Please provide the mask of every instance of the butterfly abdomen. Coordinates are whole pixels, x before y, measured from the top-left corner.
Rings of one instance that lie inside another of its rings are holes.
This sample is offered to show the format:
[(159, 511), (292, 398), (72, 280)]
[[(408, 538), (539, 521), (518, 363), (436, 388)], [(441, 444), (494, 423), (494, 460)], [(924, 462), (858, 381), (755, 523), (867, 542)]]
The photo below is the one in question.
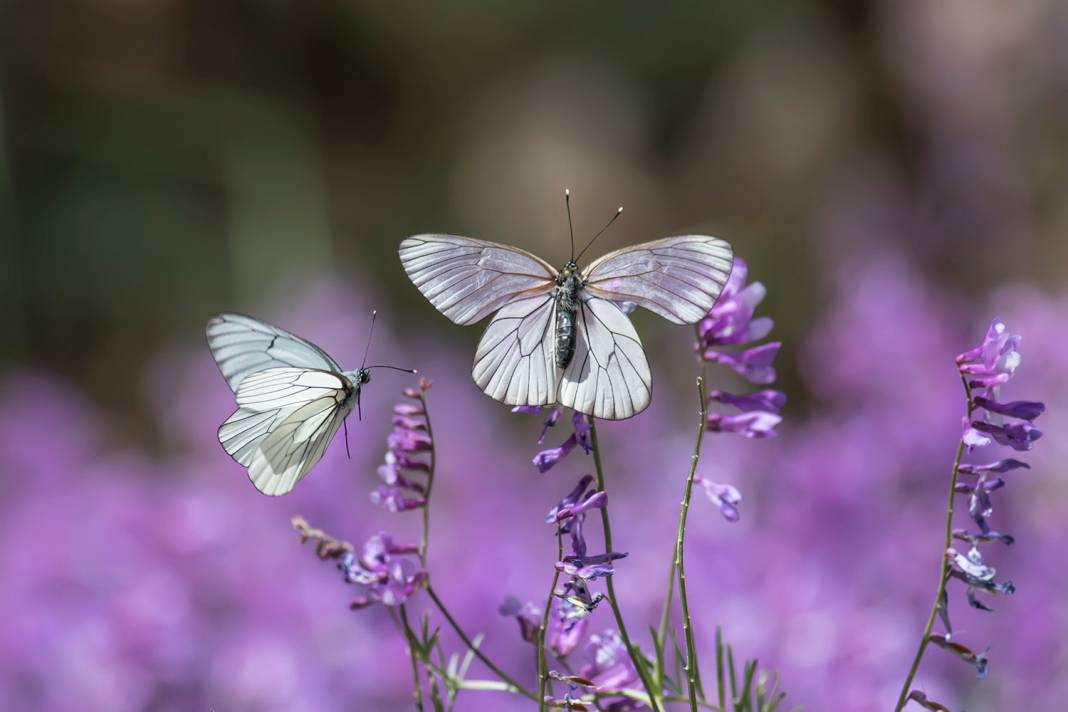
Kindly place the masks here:
[(575, 352), (575, 322), (578, 306), (578, 295), (579, 283), (575, 277), (570, 276), (558, 287), (557, 296), (556, 325), (556, 341), (555, 358), (557, 367), (563, 369), (568, 366)]

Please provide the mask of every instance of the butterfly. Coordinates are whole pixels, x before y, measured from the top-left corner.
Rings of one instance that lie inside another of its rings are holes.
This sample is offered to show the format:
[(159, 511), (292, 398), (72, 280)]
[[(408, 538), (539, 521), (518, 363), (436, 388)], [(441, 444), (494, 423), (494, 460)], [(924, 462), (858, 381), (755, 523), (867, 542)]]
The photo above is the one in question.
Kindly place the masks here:
[[(413, 369), (403, 369), (392, 366), (365, 366), (370, 335), (361, 366), (356, 370), (344, 371), (335, 360), (315, 344), (282, 329), (250, 317), (236, 314), (221, 314), (209, 320), (206, 330), (208, 345), (216, 362), (236, 397), (237, 409), (219, 428), (218, 437), (225, 451), (237, 462), (248, 469), (249, 478), (259, 491), (268, 495), (280, 495), (290, 492), (321, 458), (330, 442), (354, 406), (361, 417), (360, 404), (362, 386), (369, 382), (372, 368), (388, 368), (414, 373)], [(373, 311), (371, 325), (372, 334), (376, 315)]]
[[(725, 285), (734, 261), (730, 244), (713, 236), (691, 235), (671, 237), (616, 250), (580, 269), (577, 261), (622, 212), (622, 207), (575, 257), (573, 227), (571, 231), (572, 257), (559, 271), (535, 255), (515, 247), (455, 235), (423, 234), (407, 238), (399, 246), (400, 261), (412, 282), (435, 307), (456, 324), (472, 325), (495, 311), (478, 345), (471, 375), (478, 386), (492, 398), (510, 405), (539, 406), (557, 403), (600, 419), (628, 419), (645, 409), (651, 400), (651, 374), (642, 344), (622, 305), (629, 303), (643, 307), (677, 324), (694, 324), (706, 315)], [(565, 192), (570, 227), (570, 191)]]

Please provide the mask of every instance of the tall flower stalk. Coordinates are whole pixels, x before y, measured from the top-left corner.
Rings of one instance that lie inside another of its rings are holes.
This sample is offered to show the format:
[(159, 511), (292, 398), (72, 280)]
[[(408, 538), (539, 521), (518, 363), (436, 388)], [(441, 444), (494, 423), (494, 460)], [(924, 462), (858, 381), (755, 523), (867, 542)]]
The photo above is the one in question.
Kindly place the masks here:
[[(1019, 350), (1020, 337), (1010, 333), (1003, 322), (994, 318), (980, 346), (956, 356), (965, 398), (963, 433), (958, 443), (950, 472), (947, 503), (938, 578), (934, 600), (916, 651), (897, 700), (895, 712), (900, 712), (911, 699), (930, 710), (946, 709), (942, 704), (929, 699), (922, 691), (910, 689), (926, 651), (931, 643), (956, 655), (976, 668), (978, 677), (985, 677), (988, 665), (986, 651), (978, 652), (952, 639), (947, 586), (951, 580), (959, 580), (965, 585), (969, 606), (981, 610), (992, 610), (978, 598), (978, 592), (1011, 594), (1016, 590), (1012, 582), (995, 580), (996, 570), (983, 562), (979, 547), (981, 543), (995, 541), (1008, 545), (1014, 543), (1011, 536), (993, 530), (988, 523), (993, 511), (990, 493), (1005, 486), (1005, 479), (997, 475), (1028, 467), (1025, 463), (1011, 458), (985, 464), (962, 463), (966, 454), (995, 443), (1021, 451), (1028, 451), (1042, 434), (1032, 423), (1046, 409), (1042, 403), (1033, 401), (1001, 402), (1000, 388), (1010, 380), (1021, 362)], [(973, 532), (954, 528), (955, 501), (959, 495), (968, 495), (968, 513), (979, 531)], [(951, 546), (955, 538), (971, 546), (967, 554), (961, 554)], [(937, 617), (942, 619), (945, 634), (931, 633)]]

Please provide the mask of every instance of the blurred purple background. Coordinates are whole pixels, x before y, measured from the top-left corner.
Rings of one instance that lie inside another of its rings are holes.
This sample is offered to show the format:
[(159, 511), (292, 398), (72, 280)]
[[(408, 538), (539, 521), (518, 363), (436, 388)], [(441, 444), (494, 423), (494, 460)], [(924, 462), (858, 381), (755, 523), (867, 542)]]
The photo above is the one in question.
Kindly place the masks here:
[[(987, 557), (1019, 590), (989, 614), (969, 611), (958, 587), (949, 604), (962, 641), (992, 650), (988, 680), (939, 650), (929, 652), (916, 685), (955, 709), (1060, 711), (1068, 694), (1068, 585), (1064, 413), (1068, 411), (1068, 130), (1068, 5), (1052, 0), (806, 2), (628, 8), (557, 3), (451, 4), (404, 11), (370, 2), (113, 2), (0, 2), (0, 567), (6, 624), (0, 628), (0, 707), (7, 709), (392, 710), (408, 705), (410, 677), (403, 645), (383, 610), (348, 611), (349, 589), (289, 529), (293, 513), (357, 544), (384, 527), (410, 542), (418, 536), (418, 515), (387, 514), (370, 503), (393, 404), (409, 377), (377, 371), (350, 426), (351, 461), (339, 441), (290, 497), (261, 497), (214, 437), (234, 403), (203, 342), (203, 323), (218, 310), (243, 310), (313, 339), (348, 367), (359, 363), (371, 307), (381, 310), (374, 360), (416, 366), (435, 382), (429, 396), (440, 458), (429, 555), (436, 588), (504, 669), (532, 681), (531, 652), (496, 607), (506, 595), (538, 600), (548, 588), (556, 546), (542, 516), (593, 464), (579, 452), (542, 476), (530, 464), (540, 423), (484, 398), (467, 375), (480, 328), (453, 328), (404, 278), (394, 247), (407, 234), (435, 230), (511, 242), (558, 263), (568, 252), (562, 188), (571, 187), (578, 236), (590, 236), (620, 203), (627, 211), (593, 252), (687, 230), (727, 237), (770, 293), (762, 308), (784, 343), (778, 385), (791, 396), (778, 440), (761, 442), (710, 434), (699, 474), (742, 490), (742, 522), (728, 525), (703, 498), (692, 508), (687, 573), (701, 648), (710, 651), (717, 623), (740, 653), (779, 673), (791, 707), (888, 710), (909, 664), (936, 585), (944, 491), (964, 407), (952, 357), (977, 343), (995, 314), (1023, 337), (1023, 364), (1005, 396), (1047, 401), (1043, 439), (995, 502), (997, 528), (1016, 536), (1013, 548), (986, 547)], [(654, 369), (654, 405), (635, 420), (601, 426), (619, 562), (616, 583), (634, 635), (658, 615), (695, 422), (691, 332), (642, 312), (634, 316)], [(526, 709), (508, 696), (465, 692), (456, 709)], [(603, 606), (592, 615), (591, 632), (612, 626)], [(712, 387), (738, 385), (711, 367)]]

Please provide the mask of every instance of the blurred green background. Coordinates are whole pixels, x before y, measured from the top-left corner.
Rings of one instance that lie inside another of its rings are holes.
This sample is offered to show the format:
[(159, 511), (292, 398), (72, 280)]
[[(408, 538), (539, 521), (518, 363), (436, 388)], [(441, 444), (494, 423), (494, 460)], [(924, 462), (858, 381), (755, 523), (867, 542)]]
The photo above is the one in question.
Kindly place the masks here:
[[(161, 346), (199, 332), (207, 315), (223, 309), (255, 310), (267, 300), (280, 301), (310, 275), (330, 274), (373, 283), (395, 321), (421, 301), (399, 271), (394, 246), (410, 232), (445, 231), (511, 242), (560, 262), (568, 250), (561, 189), (571, 187), (579, 236), (591, 234), (622, 203), (625, 217), (602, 241), (601, 250), (683, 231), (706, 231), (729, 238), (765, 283), (783, 342), (795, 342), (820, 304), (828, 258), (873, 244), (894, 243), (936, 279), (975, 293), (1008, 278), (1059, 284), (1065, 276), (1068, 173), (1068, 9), (1058, 0), (888, 0), (881, 2), (564, 3), (560, 2), (452, 3), (112, 0), (89, 2), (2, 2), (0, 10), (0, 360), (60, 372), (89, 391), (132, 437), (159, 442), (143, 415), (145, 402), (115, 375), (137, 372)], [(433, 321), (426, 327), (472, 343), (478, 334)], [(796, 375), (784, 363), (786, 389), (798, 392)]]

